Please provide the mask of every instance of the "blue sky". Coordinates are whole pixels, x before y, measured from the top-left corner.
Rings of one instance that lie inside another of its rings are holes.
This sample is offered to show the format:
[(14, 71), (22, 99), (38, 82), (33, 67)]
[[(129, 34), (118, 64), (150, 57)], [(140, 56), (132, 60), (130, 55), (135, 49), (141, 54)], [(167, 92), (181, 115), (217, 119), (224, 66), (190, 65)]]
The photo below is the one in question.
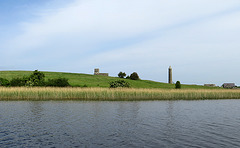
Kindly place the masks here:
[(105, 0), (0, 0), (0, 70), (26, 70), (55, 71), (85, 73), (92, 74), (94, 68), (100, 68), (100, 72), (107, 72), (112, 76), (116, 76), (120, 70), (130, 74), (135, 71), (139, 74), (140, 78), (162, 82), (167, 82), (167, 69), (171, 65), (173, 69), (173, 81), (180, 81), (186, 84), (198, 84), (213, 83), (219, 85), (226, 82), (233, 82), (240, 85), (240, 68), (238, 65), (240, 62), (240, 46), (239, 42), (240, 34), (240, 0), (193, 0), (184, 0), (180, 1), (174, 0), (117, 0), (113, 1)]

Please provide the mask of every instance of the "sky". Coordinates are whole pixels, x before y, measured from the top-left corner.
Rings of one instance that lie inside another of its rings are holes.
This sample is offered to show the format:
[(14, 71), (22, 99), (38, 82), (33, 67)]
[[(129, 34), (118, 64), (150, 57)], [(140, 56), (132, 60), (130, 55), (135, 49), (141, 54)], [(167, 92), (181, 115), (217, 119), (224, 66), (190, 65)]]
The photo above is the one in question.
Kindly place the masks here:
[(234, 0), (166, 0), (72, 0), (0, 0), (0, 70), (32, 70), (82, 73), (93, 74), (94, 68), (98, 68), (103, 72), (115, 77), (121, 71), (129, 75), (133, 72), (137, 72), (141, 79), (163, 82), (168, 82), (168, 66), (173, 67), (173, 82), (179, 81), (184, 84), (211, 84), (222, 85), (223, 83), (232, 82), (240, 85), (240, 13), (240, 0)]

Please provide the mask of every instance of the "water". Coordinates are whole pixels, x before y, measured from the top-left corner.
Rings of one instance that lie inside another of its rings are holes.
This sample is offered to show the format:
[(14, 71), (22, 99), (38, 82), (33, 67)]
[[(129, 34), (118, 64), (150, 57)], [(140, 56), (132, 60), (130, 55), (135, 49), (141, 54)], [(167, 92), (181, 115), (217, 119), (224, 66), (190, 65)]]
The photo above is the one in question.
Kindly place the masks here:
[(9, 147), (87, 147), (92, 148), (111, 147), (170, 147), (182, 148), (191, 147), (204, 147), (213, 148), (240, 147), (240, 121), (239, 110), (240, 100), (209, 100), (205, 101), (165, 101), (133, 102), (83, 102), (79, 101), (61, 102), (52, 101), (44, 102), (0, 102), (0, 148)]

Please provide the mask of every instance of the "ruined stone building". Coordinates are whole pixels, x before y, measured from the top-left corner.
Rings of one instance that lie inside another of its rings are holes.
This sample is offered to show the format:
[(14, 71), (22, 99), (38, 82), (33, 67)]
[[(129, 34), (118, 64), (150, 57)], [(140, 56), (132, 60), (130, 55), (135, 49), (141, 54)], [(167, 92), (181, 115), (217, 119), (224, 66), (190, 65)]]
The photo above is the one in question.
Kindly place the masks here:
[(100, 73), (100, 70), (97, 68), (95, 68), (94, 71), (94, 75), (99, 75), (106, 76), (110, 75), (107, 73)]

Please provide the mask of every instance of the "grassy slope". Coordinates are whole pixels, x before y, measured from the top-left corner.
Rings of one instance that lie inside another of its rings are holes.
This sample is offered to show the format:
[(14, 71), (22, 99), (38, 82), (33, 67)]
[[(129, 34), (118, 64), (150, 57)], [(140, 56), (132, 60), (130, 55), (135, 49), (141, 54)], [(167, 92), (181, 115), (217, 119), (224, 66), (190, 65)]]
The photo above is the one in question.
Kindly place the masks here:
[[(45, 74), (46, 78), (46, 79), (53, 78), (57, 78), (61, 77), (69, 79), (69, 83), (73, 86), (81, 86), (86, 85), (89, 87), (109, 87), (109, 82), (117, 80), (118, 80), (121, 78), (113, 77), (100, 76), (85, 74), (70, 73), (54, 72), (42, 72)], [(131, 87), (134, 88), (163, 88), (170, 89), (174, 88), (174, 84), (170, 84), (157, 82), (146, 80), (140, 80), (134, 81), (136, 80), (131, 80), (123, 79), (130, 83)], [(0, 71), (0, 77), (10, 80), (13, 78), (19, 77), (28, 76), (33, 72), (31, 71)], [(209, 89), (212, 87), (208, 87), (193, 85), (182, 85), (182, 88), (191, 89)]]

